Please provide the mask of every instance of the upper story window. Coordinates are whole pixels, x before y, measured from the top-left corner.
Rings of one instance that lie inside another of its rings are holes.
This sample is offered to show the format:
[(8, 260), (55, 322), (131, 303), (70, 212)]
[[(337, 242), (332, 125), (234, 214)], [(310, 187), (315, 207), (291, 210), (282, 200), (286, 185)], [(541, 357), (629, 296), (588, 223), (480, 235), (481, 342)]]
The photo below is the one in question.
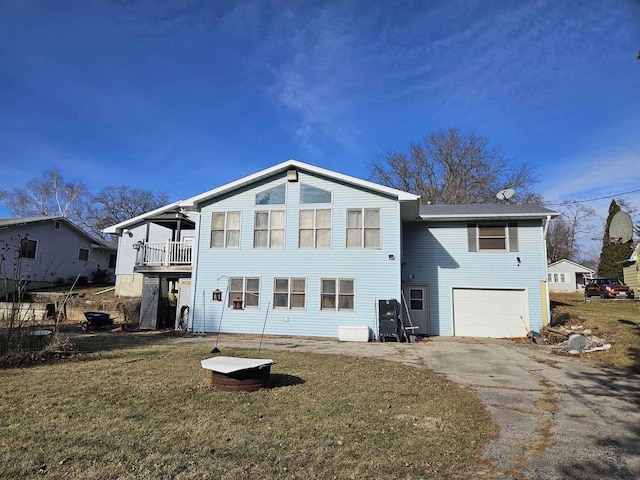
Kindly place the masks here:
[(347, 236), (346, 244), (347, 248), (381, 248), (381, 234), (380, 209), (368, 209), (347, 209)]
[(310, 210), (301, 210), (299, 214), (299, 248), (306, 248), (310, 249), (317, 248), (331, 248), (331, 209), (312, 209)]
[(254, 234), (254, 248), (267, 248), (280, 249), (284, 248), (284, 224), (285, 212), (282, 210), (271, 210), (269, 211), (259, 211), (255, 213)]
[(60, 230), (61, 228), (61, 222), (59, 221), (55, 221), (54, 220), (53, 225), (54, 230)]
[(286, 188), (285, 183), (271, 188), (262, 192), (257, 193), (255, 197), (255, 205), (281, 205), (285, 204)]
[(35, 259), (36, 257), (37, 245), (37, 241), (27, 238), (22, 238), (20, 241), (20, 258), (28, 258)]
[(504, 223), (497, 223), (495, 224), (468, 224), (468, 243), (469, 251), (475, 252), (478, 251), (503, 251), (518, 252), (518, 233), (517, 224), (513, 223), (506, 224)]
[(81, 248), (79, 250), (79, 254), (78, 259), (82, 261), (88, 261), (89, 259), (89, 249)]
[(305, 309), (306, 297), (306, 278), (288, 278), (274, 278), (274, 298), (273, 302), (274, 308), (301, 309)]
[(229, 212), (216, 212), (212, 213), (211, 232), (210, 248), (240, 248), (240, 212), (236, 211)]
[(300, 203), (306, 204), (315, 203), (331, 203), (332, 199), (332, 193), (328, 191), (309, 185), (305, 184), (301, 184), (300, 191)]

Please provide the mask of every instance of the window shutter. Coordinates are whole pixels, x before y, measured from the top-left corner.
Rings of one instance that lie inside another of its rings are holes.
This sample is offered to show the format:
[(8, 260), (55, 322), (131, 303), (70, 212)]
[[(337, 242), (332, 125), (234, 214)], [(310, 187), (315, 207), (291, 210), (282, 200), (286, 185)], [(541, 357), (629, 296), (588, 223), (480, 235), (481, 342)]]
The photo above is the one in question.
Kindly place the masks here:
[(509, 246), (509, 251), (514, 252), (519, 252), (518, 239), (518, 228), (516, 223), (508, 223)]
[(469, 224), (467, 225), (468, 233), (468, 251), (471, 252), (476, 252), (478, 251), (477, 246), (477, 241), (476, 224)]

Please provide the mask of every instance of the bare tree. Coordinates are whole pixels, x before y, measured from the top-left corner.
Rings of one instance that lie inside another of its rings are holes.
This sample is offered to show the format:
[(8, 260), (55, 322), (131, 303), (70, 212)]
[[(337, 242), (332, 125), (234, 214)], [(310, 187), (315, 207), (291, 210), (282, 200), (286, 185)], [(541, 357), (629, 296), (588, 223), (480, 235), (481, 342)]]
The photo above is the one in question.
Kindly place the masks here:
[(69, 217), (72, 205), (83, 200), (87, 192), (85, 185), (80, 182), (66, 182), (56, 166), (52, 170), (47, 171), (40, 177), (35, 178), (27, 182), (24, 187), (15, 188), (11, 191), (0, 189), (0, 200), (16, 217), (35, 216), (56, 216)]
[(509, 187), (517, 191), (512, 202), (541, 203), (542, 198), (532, 191), (532, 186), (537, 182), (533, 167), (526, 164), (516, 166), (504, 156), (498, 147), (490, 146), (488, 140), (484, 137), (469, 131), (464, 132), (455, 126), (445, 129), (430, 133), (424, 138), (423, 142), (410, 144), (408, 152), (386, 151), (377, 157), (370, 165), (371, 178), (375, 181), (391, 187), (421, 195), (423, 203), (461, 204), (468, 203), (486, 203), (497, 202), (496, 192)]
[(92, 196), (83, 217), (81, 225), (99, 236), (102, 229), (145, 213), (167, 204), (169, 198), (167, 192), (158, 192), (121, 185), (123, 186), (109, 186), (104, 188), (97, 194)]
[(581, 203), (573, 201), (566, 201), (561, 204), (559, 209), (561, 213), (559, 217), (552, 221), (547, 236), (547, 251), (549, 262), (553, 262), (563, 259), (575, 261), (578, 256), (580, 256), (579, 240), (581, 236), (589, 233), (589, 228), (586, 221), (596, 215), (595, 211)]
[(564, 259), (573, 260), (574, 256), (574, 251), (569, 240), (571, 236), (571, 227), (567, 220), (562, 215), (551, 221), (546, 239), (547, 245), (547, 252), (548, 262), (551, 263)]

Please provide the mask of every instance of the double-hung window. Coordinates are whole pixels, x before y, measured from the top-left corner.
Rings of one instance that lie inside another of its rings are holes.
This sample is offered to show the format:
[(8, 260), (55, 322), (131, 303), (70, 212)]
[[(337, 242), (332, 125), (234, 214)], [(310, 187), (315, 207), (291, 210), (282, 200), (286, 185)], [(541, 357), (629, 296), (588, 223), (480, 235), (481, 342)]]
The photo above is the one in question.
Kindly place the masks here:
[(210, 248), (240, 248), (240, 211), (230, 211), (228, 212), (216, 212), (212, 213), (211, 232)]
[(274, 308), (291, 309), (304, 309), (306, 304), (306, 278), (300, 278), (278, 277), (274, 279), (274, 295), (273, 304)]
[(80, 248), (79, 250), (79, 254), (78, 259), (85, 262), (89, 260), (89, 249), (84, 248)]
[(469, 251), (475, 252), (482, 251), (501, 251), (518, 252), (518, 231), (517, 224), (513, 223), (493, 223), (491, 224), (470, 224), (467, 226), (468, 234), (468, 243)]
[(244, 308), (257, 308), (259, 305), (259, 301), (260, 279), (257, 277), (230, 277), (229, 282), (228, 306), (231, 307), (234, 305), (234, 301), (238, 298), (242, 300), (242, 304)]
[(309, 210), (301, 210), (299, 214), (299, 248), (304, 249), (318, 249), (331, 247), (331, 209), (311, 209)]
[(321, 279), (321, 310), (354, 311), (355, 300), (354, 279), (336, 278), (330, 279)]
[(280, 249), (284, 248), (284, 224), (285, 214), (284, 210), (270, 210), (268, 211), (261, 211), (255, 212), (254, 235), (254, 248), (263, 248)]
[(346, 244), (347, 248), (381, 248), (381, 232), (380, 209), (365, 209), (347, 209), (347, 221)]

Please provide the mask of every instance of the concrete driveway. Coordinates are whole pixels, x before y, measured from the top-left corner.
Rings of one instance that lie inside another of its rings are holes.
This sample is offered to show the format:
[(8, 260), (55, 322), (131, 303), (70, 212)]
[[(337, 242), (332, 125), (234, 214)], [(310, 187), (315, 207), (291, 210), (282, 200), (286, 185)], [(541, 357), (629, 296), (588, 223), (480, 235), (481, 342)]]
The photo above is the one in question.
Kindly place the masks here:
[[(373, 357), (404, 363), (413, 367), (428, 368), (446, 375), (453, 382), (471, 388), (485, 404), (500, 428), (500, 434), (486, 446), (483, 462), (469, 478), (531, 479), (640, 479), (640, 376), (598, 366), (584, 359), (554, 355), (549, 347), (514, 343), (506, 340), (435, 338), (412, 344), (382, 343), (350, 343), (327, 340), (270, 337), (262, 339), (262, 350), (286, 350)], [(225, 347), (259, 348), (260, 338), (225, 335), (220, 337), (219, 346), (223, 352)], [(215, 343), (213, 337), (204, 337), (200, 341)], [(185, 337), (176, 341), (192, 342), (194, 337)]]

